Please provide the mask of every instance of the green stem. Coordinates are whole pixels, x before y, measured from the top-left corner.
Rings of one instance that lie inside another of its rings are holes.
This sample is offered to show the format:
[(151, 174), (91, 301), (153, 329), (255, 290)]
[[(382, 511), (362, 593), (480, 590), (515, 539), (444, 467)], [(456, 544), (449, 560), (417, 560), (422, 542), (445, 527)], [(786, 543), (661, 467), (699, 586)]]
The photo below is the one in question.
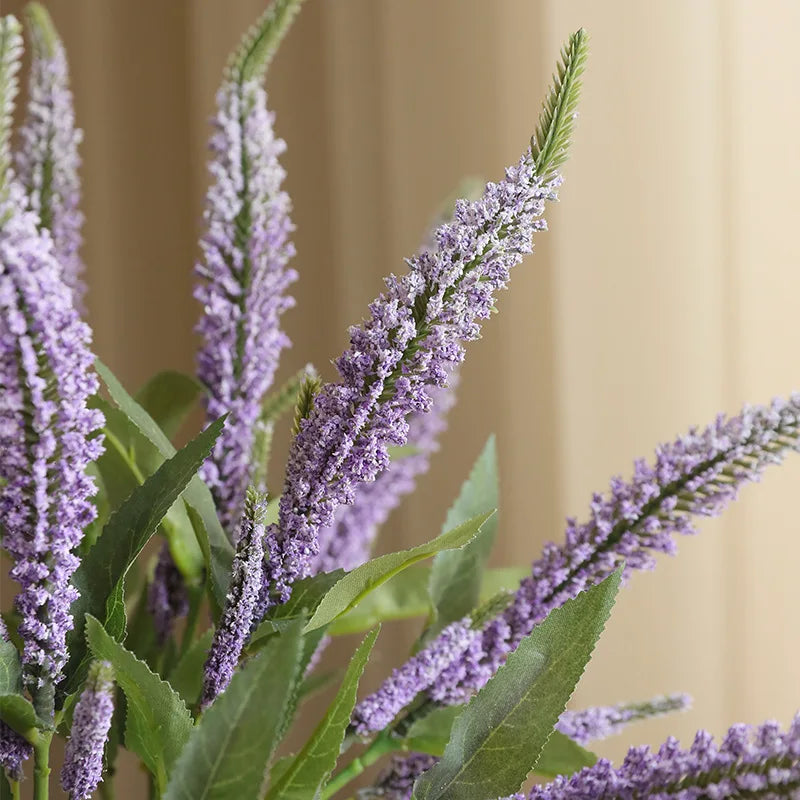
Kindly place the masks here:
[(53, 735), (53, 731), (42, 731), (39, 736), (37, 741), (34, 745), (34, 800), (48, 800), (49, 792), (49, 777), (50, 773), (49, 760), (50, 747)]
[(323, 791), (320, 800), (328, 800), (341, 789), (361, 774), (371, 765), (384, 755), (399, 749), (400, 743), (387, 731), (383, 731), (373, 741), (361, 756), (355, 758), (330, 781)]
[(114, 779), (113, 773), (109, 773), (105, 778), (100, 785), (99, 788), (100, 797), (104, 800), (115, 800)]
[(9, 780), (9, 784), (11, 789), (12, 800), (21, 800), (21, 785), (19, 781)]

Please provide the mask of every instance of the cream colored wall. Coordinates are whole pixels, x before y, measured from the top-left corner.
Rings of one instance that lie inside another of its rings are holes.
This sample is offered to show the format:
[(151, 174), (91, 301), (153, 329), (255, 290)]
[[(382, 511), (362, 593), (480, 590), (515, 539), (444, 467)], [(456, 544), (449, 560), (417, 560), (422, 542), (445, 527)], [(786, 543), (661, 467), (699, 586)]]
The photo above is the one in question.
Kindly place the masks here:
[[(324, 369), (345, 343), (345, 325), (360, 319), (384, 276), (413, 252), (433, 209), (465, 173), (496, 177), (527, 143), (559, 44), (580, 24), (593, 40), (582, 112), (560, 205), (549, 214), (551, 229), (515, 276), (482, 340), (471, 347), (458, 406), (425, 488), (392, 519), (387, 547), (430, 537), (489, 431), (498, 433), (503, 483), (500, 564), (533, 559), (544, 540), (560, 537), (565, 514), (585, 515), (590, 494), (659, 442), (724, 410), (800, 388), (799, 253), (800, 105), (798, 91), (800, 6), (789, 0), (673, 0), (668, 3), (573, 0), (308, 0), (267, 81), (279, 133), (290, 143), (286, 160), (298, 227), (298, 308), (286, 319), (295, 345), (285, 359), (285, 372), (311, 358)], [(203, 189), (205, 127), (224, 54), (262, 7), (262, 0), (145, 2), (56, 0), (51, 4), (72, 56), (79, 114), (86, 130), (87, 254), (94, 289), (90, 305), (100, 353), (131, 383), (164, 366), (192, 368), (190, 269)], [(623, 596), (575, 700), (579, 704), (638, 698), (669, 689), (696, 695), (696, 709), (678, 719), (652, 723), (598, 749), (618, 756), (630, 741), (655, 741), (672, 731), (687, 739), (699, 725), (719, 731), (734, 720), (786, 719), (800, 704), (796, 610), (800, 605), (798, 523), (795, 508), (800, 458), (753, 487), (724, 519), (701, 524), (701, 537), (681, 543), (681, 556), (634, 580)]]

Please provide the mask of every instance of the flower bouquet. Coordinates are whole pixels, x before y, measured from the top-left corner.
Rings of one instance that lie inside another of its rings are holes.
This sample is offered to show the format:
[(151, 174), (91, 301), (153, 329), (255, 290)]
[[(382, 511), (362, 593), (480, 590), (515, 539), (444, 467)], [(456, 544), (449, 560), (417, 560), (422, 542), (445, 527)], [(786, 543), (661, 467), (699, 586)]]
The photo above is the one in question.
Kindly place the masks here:
[[(675, 552), (675, 535), (693, 533), (695, 517), (718, 515), (763, 471), (800, 446), (800, 396), (795, 394), (688, 431), (593, 497), (585, 521), (569, 520), (561, 542), (549, 544), (520, 579), (486, 565), (498, 529), (495, 442), (490, 438), (449, 510), (439, 536), (405, 551), (370, 557), (379, 527), (425, 471), (453, 402), (466, 343), (477, 339), (514, 267), (531, 252), (548, 204), (556, 200), (574, 128), (588, 38), (580, 29), (566, 42), (529, 145), (502, 178), (461, 201), (432, 229), (402, 275), (391, 275), (335, 364), (339, 376), (326, 382), (308, 365), (278, 389), (272, 381), (287, 338), (280, 325), (294, 279), (291, 208), (263, 82), (269, 64), (301, 1), (275, 0), (233, 52), (218, 92), (195, 295), (201, 307), (196, 377), (160, 372), (133, 396), (93, 354), (83, 307), (78, 143), (65, 51), (44, 8), (33, 2), (25, 15), (32, 65), (21, 131), (11, 142), (23, 28), (11, 15), (0, 19), (0, 529), (19, 593), (0, 623), (0, 798), (49, 797), (51, 744), (56, 735), (67, 740), (60, 784), (71, 798), (112, 797), (120, 749), (134, 753), (149, 777), (150, 797), (168, 800), (312, 800), (343, 797), (431, 800), (800, 797), (800, 715), (789, 725), (734, 726), (718, 744), (702, 730), (687, 750), (669, 738), (657, 752), (634, 747), (619, 767), (593, 755), (588, 746), (636, 720), (684, 709), (689, 699), (679, 694), (584, 710), (565, 710), (627, 575), (655, 566), (654, 554)], [(383, 621), (422, 619), (414, 651), (369, 695), (358, 688)], [(286, 744), (301, 705), (325, 685), (333, 699), (313, 710), (315, 725), (295, 753)], [(343, 673), (322, 670), (319, 659), (330, 638), (348, 634), (360, 639)], [(267, 479), (273, 431), (284, 424), (293, 432), (280, 491)], [(180, 449), (175, 436), (197, 403), (205, 410), (206, 426)]]

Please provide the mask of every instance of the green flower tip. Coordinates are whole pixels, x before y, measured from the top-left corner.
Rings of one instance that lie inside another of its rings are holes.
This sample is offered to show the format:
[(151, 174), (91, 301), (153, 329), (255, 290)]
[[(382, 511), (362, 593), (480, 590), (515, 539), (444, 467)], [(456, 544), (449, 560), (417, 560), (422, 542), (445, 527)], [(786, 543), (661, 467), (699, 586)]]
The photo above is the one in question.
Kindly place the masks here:
[(287, 32), (299, 10), (303, 0), (274, 0), (258, 20), (247, 32), (229, 59), (228, 76), (240, 84), (253, 79), (262, 79), (280, 43)]
[(298, 435), (303, 420), (308, 417), (313, 407), (314, 399), (321, 388), (322, 382), (318, 377), (311, 375), (305, 378), (298, 394), (292, 431), (293, 437)]
[(582, 28), (571, 35), (561, 52), (561, 58), (556, 67), (552, 82), (541, 112), (536, 130), (531, 139), (531, 149), (533, 159), (538, 175), (545, 175), (555, 170), (566, 161), (575, 123), (576, 113), (582, 83), (581, 78), (588, 55), (588, 33)]
[(24, 12), (27, 30), (31, 41), (33, 51), (36, 56), (44, 58), (51, 58), (54, 54), (56, 46), (59, 41), (58, 35), (49, 13), (44, 6), (37, 2), (31, 2), (26, 7)]

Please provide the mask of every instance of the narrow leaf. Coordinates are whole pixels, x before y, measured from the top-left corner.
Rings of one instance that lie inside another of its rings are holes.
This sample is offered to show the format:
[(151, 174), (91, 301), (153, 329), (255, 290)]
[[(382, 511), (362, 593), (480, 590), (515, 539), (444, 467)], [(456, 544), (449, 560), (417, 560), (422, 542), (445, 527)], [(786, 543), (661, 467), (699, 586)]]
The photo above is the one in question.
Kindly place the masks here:
[(179, 372), (170, 370), (161, 372), (152, 377), (136, 394), (136, 401), (151, 417), (168, 438), (172, 439), (195, 406), (202, 391), (201, 385), (191, 377)]
[(154, 776), (159, 792), (163, 792), (171, 769), (189, 738), (193, 727), (192, 719), (181, 697), (162, 679), (108, 634), (94, 617), (88, 616), (86, 624), (87, 641), (95, 658), (108, 661), (113, 665), (118, 686), (124, 691), (127, 702), (127, 717), (125, 739), (126, 747), (136, 753)]
[(323, 718), (302, 749), (268, 792), (266, 800), (305, 800), (316, 797), (333, 770), (340, 753), (341, 747), (356, 699), (358, 684), (380, 630), (376, 629), (367, 635), (351, 659), (339, 690)]
[[(433, 562), (429, 587), (434, 613), (424, 639), (430, 640), (451, 622), (461, 619), (476, 607), (479, 601), (482, 574), (494, 543), (498, 521), (497, 515), (487, 522), (473, 541), (461, 549), (444, 551), (436, 555)], [(449, 530), (480, 514), (496, 509), (499, 504), (498, 472), (495, 437), (491, 436), (477, 460), (457, 499), (448, 513), (443, 530)]]
[[(183, 494), (184, 500), (196, 513), (190, 517), (203, 553), (210, 561), (207, 565), (214, 595), (217, 603), (220, 607), (224, 605), (233, 558), (233, 546), (219, 523), (210, 491), (198, 476), (194, 476)], [(175, 453), (175, 449), (166, 436), (147, 412), (131, 397), (110, 370), (102, 362), (96, 361), (96, 370), (106, 386), (114, 402), (128, 417), (139, 430), (158, 450), (164, 458), (171, 458)]]
[(401, 571), (443, 550), (462, 547), (473, 539), (481, 530), (483, 525), (492, 517), (494, 512), (490, 512), (478, 516), (452, 530), (440, 535), (432, 541), (407, 550), (381, 556), (366, 563), (347, 573), (323, 598), (305, 629), (309, 631), (327, 624), (356, 606), (366, 595)]
[(188, 706), (193, 707), (198, 700), (202, 687), (204, 666), (213, 638), (213, 629), (208, 629), (188, 648), (169, 675), (169, 684), (181, 695)]
[(524, 639), (496, 674), (470, 702), (453, 724), (451, 736), (440, 762), (420, 778), (414, 789), (413, 800), (483, 800), (515, 793), (536, 764), (588, 661), (608, 617), (619, 587), (621, 574), (619, 570), (606, 580), (556, 609)]
[(258, 798), (270, 757), (275, 747), (287, 699), (297, 678), (302, 638), (300, 632), (302, 622), (298, 620), (293, 626), (271, 641), (265, 650), (251, 660), (233, 678), (227, 690), (218, 697), (201, 719), (176, 765), (165, 795), (165, 800), (227, 800), (231, 798)]
[(553, 778), (559, 775), (569, 776), (579, 771), (585, 767), (593, 766), (597, 761), (597, 757), (568, 737), (558, 731), (554, 731), (547, 741), (535, 767), (536, 774), (543, 777)]
[(86, 613), (105, 620), (109, 597), (155, 531), (163, 517), (208, 455), (222, 427), (222, 421), (218, 420), (166, 462), (136, 490), (108, 521), (100, 538), (84, 558), (71, 581), (81, 594), (71, 607), (75, 625), (68, 638), (71, 657), (67, 670), (69, 678), (63, 691), (68, 693), (77, 689), (82, 680), (81, 663), (84, 659), (85, 649), (83, 638), (84, 620)]

